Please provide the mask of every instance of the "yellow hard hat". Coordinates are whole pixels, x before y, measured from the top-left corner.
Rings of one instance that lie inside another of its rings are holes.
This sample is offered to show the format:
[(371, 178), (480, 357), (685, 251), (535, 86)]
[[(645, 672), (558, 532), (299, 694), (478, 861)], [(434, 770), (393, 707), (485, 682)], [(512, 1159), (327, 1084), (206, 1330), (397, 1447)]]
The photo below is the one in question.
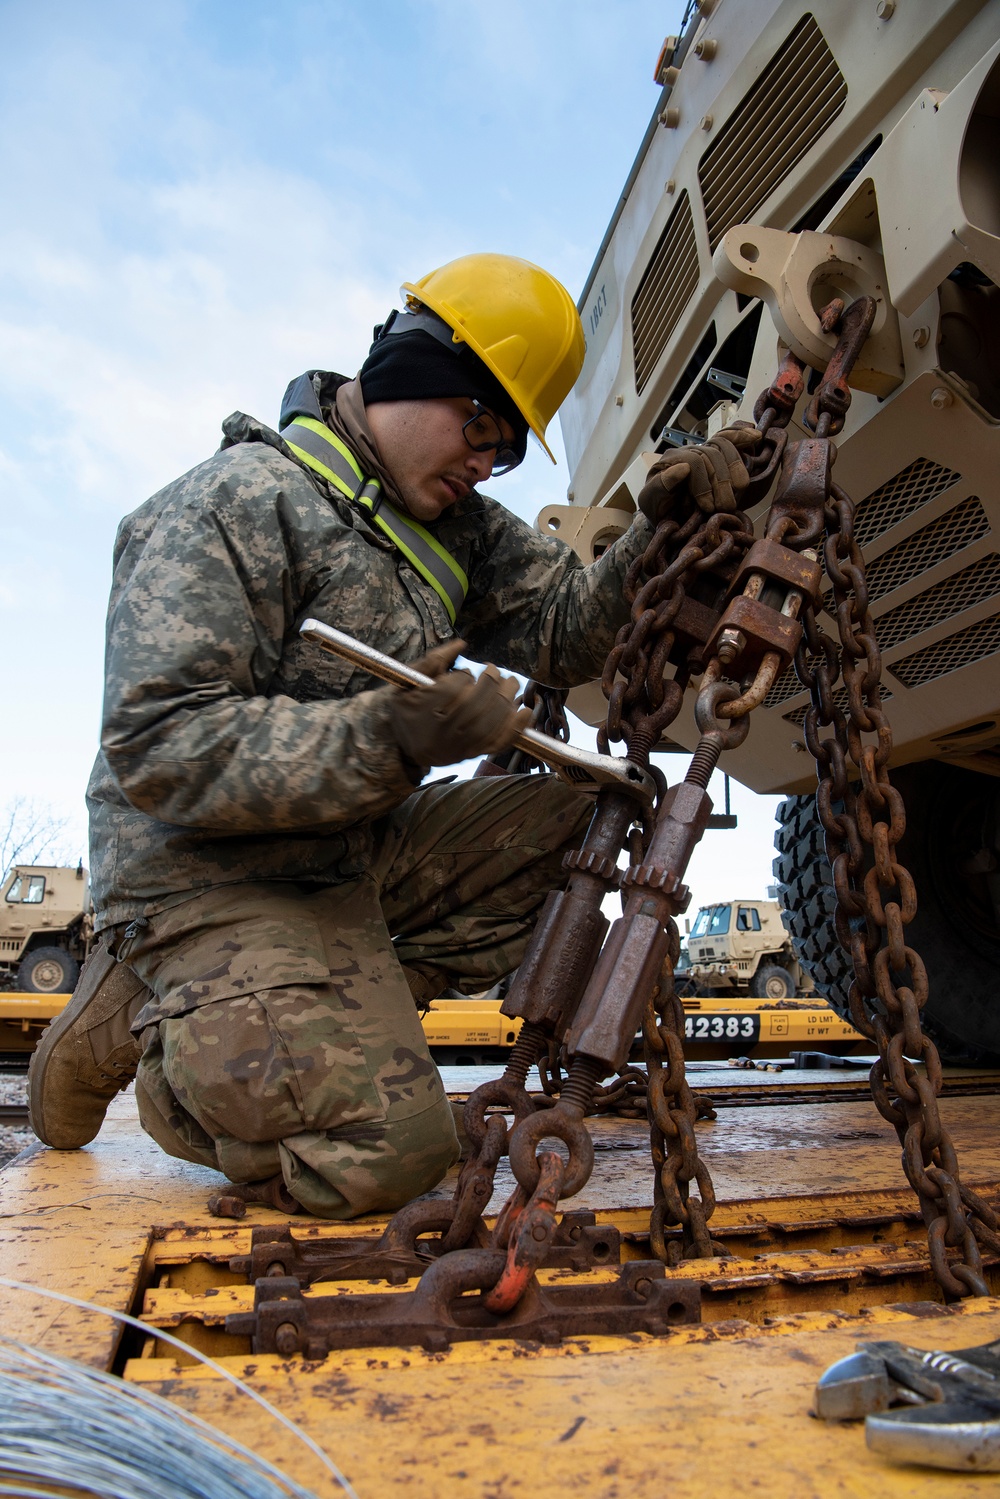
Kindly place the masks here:
[(400, 288), (410, 304), (421, 304), (437, 315), (452, 329), (455, 342), (465, 342), (507, 391), (551, 460), (556, 461), (545, 441), (545, 429), (579, 375), (584, 360), (585, 342), (581, 320), (569, 292), (555, 277), (528, 261), (506, 255), (483, 253), (461, 257)]

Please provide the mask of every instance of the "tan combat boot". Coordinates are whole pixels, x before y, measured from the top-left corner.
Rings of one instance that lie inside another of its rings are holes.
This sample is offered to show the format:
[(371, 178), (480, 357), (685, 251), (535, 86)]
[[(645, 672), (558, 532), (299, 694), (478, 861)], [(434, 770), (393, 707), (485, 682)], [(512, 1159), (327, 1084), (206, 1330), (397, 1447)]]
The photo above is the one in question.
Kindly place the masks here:
[(46, 1028), (30, 1062), (28, 1087), (30, 1123), (38, 1138), (55, 1149), (77, 1149), (96, 1138), (110, 1102), (134, 1078), (143, 1049), (128, 1027), (152, 995), (130, 967), (111, 956), (103, 940), (99, 940), (84, 966), (80, 980), (66, 1009)]

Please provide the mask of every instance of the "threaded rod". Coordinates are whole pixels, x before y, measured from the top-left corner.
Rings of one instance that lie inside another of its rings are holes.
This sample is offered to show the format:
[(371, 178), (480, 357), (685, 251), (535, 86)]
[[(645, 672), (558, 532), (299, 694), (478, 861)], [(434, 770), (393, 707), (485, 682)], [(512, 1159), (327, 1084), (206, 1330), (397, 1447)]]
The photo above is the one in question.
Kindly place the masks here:
[(590, 1057), (580, 1055), (573, 1058), (567, 1080), (560, 1097), (559, 1106), (564, 1109), (578, 1111), (581, 1117), (586, 1115), (593, 1101), (594, 1091), (603, 1073), (602, 1064)]
[(532, 1022), (524, 1022), (505, 1067), (504, 1080), (523, 1086), (530, 1070), (540, 1055), (546, 1043), (546, 1039), (541, 1027)]
[(695, 751), (685, 777), (685, 783), (699, 786), (703, 791), (707, 789), (712, 774), (716, 768), (722, 752), (721, 735), (709, 734), (702, 737)]

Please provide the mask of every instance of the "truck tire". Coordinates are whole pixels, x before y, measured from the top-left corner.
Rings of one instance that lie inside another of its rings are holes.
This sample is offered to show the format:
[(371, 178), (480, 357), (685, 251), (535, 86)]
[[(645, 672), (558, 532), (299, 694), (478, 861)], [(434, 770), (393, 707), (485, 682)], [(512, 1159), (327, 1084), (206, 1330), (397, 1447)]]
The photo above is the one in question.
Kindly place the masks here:
[(795, 993), (795, 983), (790, 973), (783, 967), (776, 965), (759, 966), (752, 978), (749, 987), (752, 996), (772, 1000), (776, 1000), (793, 997)]
[[(892, 779), (904, 797), (908, 826), (897, 853), (914, 878), (918, 901), (917, 915), (906, 931), (909, 944), (923, 957), (931, 988), (924, 1014), (925, 1027), (946, 1060), (955, 1063), (996, 1063), (1000, 1058), (1000, 1004), (996, 999), (996, 975), (1000, 962), (1000, 920), (989, 889), (997, 858), (996, 840), (1000, 823), (1000, 780), (948, 764), (929, 761), (892, 771)], [(778, 808), (779, 825), (775, 839), (778, 855), (773, 864), (793, 945), (819, 990), (838, 1013), (849, 1019), (847, 998), (852, 976), (850, 958), (839, 945), (834, 927), (835, 895), (813, 796), (788, 797)]]
[(835, 928), (836, 899), (831, 868), (826, 856), (824, 838), (813, 795), (787, 797), (777, 808), (778, 825), (775, 835), (776, 858), (771, 865), (778, 884), (784, 922), (799, 961), (811, 977), (822, 997), (843, 1017), (848, 1019), (848, 994), (853, 973), (849, 955), (840, 947)]
[(80, 971), (79, 963), (65, 949), (54, 947), (39, 947), (29, 951), (21, 961), (18, 970), (18, 988), (20, 992), (46, 994), (72, 993)]

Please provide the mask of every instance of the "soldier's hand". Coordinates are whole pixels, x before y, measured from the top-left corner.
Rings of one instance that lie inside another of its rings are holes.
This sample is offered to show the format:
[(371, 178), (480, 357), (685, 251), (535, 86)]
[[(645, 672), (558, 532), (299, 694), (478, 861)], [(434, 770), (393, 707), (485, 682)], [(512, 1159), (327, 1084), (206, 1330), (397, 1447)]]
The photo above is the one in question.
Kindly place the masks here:
[(761, 440), (761, 435), (755, 427), (748, 424), (723, 429), (704, 444), (674, 450), (665, 454), (652, 465), (637, 501), (638, 507), (654, 526), (670, 516), (677, 501), (678, 490), (686, 488), (699, 507), (707, 513), (736, 510), (750, 479), (742, 455), (753, 456)]
[(449, 671), (466, 643), (457, 639), (432, 650), (414, 664), (415, 668), (436, 679), (431, 687), (397, 688), (392, 727), (403, 755), (419, 766), (441, 766), (508, 748), (518, 730), (530, 725), (531, 713), (527, 708), (516, 709), (512, 702), (519, 688), (515, 678), (503, 678), (491, 664), (476, 679), (467, 670)]

